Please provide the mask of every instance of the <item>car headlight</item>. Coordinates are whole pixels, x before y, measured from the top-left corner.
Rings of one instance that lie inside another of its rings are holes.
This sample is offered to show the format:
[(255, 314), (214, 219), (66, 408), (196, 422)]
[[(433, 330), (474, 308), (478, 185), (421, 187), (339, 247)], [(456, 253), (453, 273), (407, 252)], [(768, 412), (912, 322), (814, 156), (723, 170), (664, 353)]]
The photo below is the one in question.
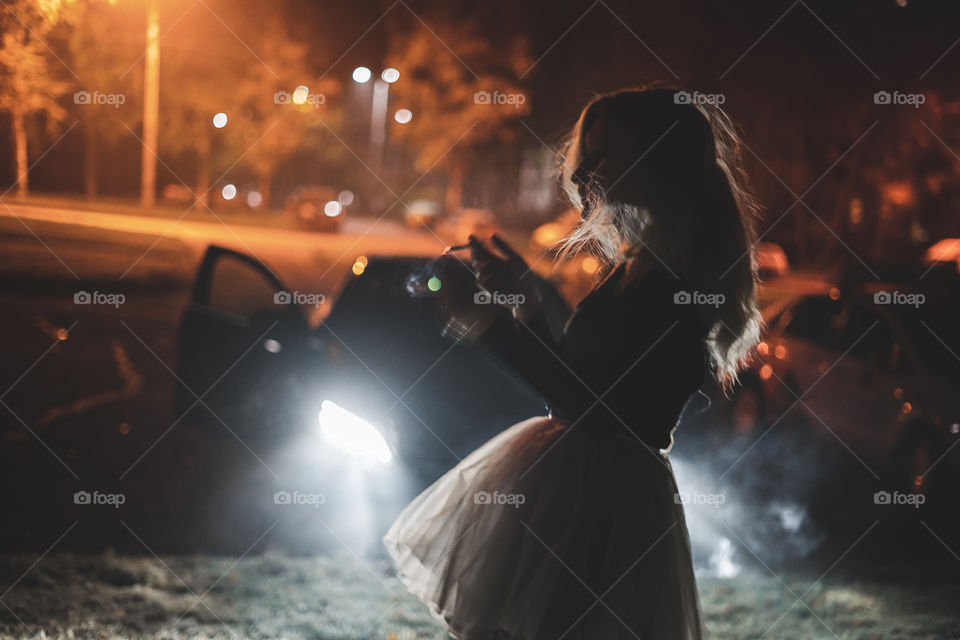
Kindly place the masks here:
[(381, 462), (388, 462), (393, 458), (390, 449), (382, 435), (373, 425), (343, 408), (331, 401), (326, 400), (320, 405), (319, 420), (321, 432), (326, 441), (342, 450), (364, 458)]

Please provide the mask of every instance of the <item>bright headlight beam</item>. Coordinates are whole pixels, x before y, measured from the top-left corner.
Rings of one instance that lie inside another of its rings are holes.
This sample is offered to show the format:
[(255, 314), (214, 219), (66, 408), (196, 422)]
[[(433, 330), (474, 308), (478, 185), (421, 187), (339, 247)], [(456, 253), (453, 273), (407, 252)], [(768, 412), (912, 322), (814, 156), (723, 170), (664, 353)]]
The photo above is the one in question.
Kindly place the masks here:
[(331, 401), (324, 400), (321, 405), (319, 420), (322, 435), (331, 444), (344, 451), (366, 458), (382, 462), (388, 462), (393, 458), (389, 448), (382, 435), (373, 425), (343, 408)]

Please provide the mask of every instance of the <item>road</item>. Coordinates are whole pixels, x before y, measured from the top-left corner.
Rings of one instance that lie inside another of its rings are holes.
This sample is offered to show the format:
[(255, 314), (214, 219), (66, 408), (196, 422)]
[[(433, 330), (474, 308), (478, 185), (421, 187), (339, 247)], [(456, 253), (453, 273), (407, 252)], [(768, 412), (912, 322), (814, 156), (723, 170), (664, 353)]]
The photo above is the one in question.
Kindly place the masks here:
[(355, 259), (361, 255), (434, 255), (446, 245), (430, 232), (409, 229), (394, 220), (346, 219), (341, 233), (321, 233), (236, 224), (224, 217), (207, 222), (10, 204), (0, 207), (0, 242), (8, 257), (3, 272), (43, 279), (67, 278), (118, 282), (142, 280), (149, 282), (189, 280), (205, 246), (218, 244), (259, 258), (292, 286), (330, 287), (344, 276)]
[[(0, 207), (0, 306), (0, 401), (0, 483), (31, 488), (8, 501), (8, 516), (21, 525), (2, 528), (0, 545), (31, 549), (55, 538), (69, 522), (74, 491), (115, 485), (126, 471), (123, 487), (135, 504), (126, 516), (157, 535), (150, 543), (166, 549), (188, 549), (200, 535), (189, 526), (169, 527), (170, 519), (183, 519), (201, 473), (223, 467), (212, 455), (247, 461), (252, 454), (224, 432), (225, 440), (209, 440), (178, 423), (172, 407), (179, 321), (188, 298), (193, 276), (206, 245), (217, 243), (260, 258), (293, 290), (336, 294), (358, 255), (395, 254), (436, 255), (444, 244), (427, 232), (416, 232), (391, 221), (350, 220), (339, 235), (204, 222), (10, 205)], [(124, 528), (96, 519), (84, 521), (70, 537), (72, 548), (124, 547)], [(81, 291), (123, 295), (123, 304), (75, 304), (74, 296)]]

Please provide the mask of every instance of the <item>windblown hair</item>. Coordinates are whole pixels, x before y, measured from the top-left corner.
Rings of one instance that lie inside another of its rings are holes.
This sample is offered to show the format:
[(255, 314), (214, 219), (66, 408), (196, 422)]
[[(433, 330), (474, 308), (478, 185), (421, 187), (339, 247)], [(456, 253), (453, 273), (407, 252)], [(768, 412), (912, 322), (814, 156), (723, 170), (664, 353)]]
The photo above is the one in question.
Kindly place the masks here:
[[(627, 90), (597, 97), (583, 110), (563, 152), (560, 182), (572, 203), (579, 209), (588, 206), (591, 212), (561, 243), (561, 258), (580, 251), (590, 251), (609, 268), (634, 257), (666, 266), (696, 292), (723, 295), (721, 305), (696, 305), (707, 330), (705, 339), (716, 379), (729, 389), (759, 339), (761, 320), (756, 298), (756, 267), (752, 249), (756, 241), (754, 226), (759, 207), (747, 187), (746, 176), (740, 164), (741, 143), (731, 119), (717, 106), (676, 98), (678, 91), (660, 88)], [(582, 202), (580, 187), (574, 179), (584, 157), (587, 131), (601, 115), (626, 132), (622, 143), (636, 147), (636, 163), (624, 175), (599, 177), (595, 171), (596, 188), (587, 192), (588, 202)]]

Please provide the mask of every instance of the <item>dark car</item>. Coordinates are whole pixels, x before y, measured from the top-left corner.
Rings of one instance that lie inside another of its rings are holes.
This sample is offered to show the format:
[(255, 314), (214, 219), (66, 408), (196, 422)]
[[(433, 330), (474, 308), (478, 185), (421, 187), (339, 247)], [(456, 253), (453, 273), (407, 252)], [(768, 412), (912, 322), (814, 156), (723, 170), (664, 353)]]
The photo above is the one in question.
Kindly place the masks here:
[[(960, 357), (960, 334), (956, 320), (960, 307), (955, 301), (928, 298), (923, 294), (889, 293), (879, 290), (841, 294), (837, 287), (822, 295), (801, 295), (789, 301), (770, 321), (764, 341), (758, 346), (756, 362), (733, 398), (731, 415), (734, 428), (746, 432), (766, 428), (792, 407), (816, 430), (839, 440), (873, 470), (892, 474), (899, 490), (922, 491), (939, 476), (955, 479), (953, 457), (939, 461), (960, 438)], [(913, 305), (886, 299), (891, 295), (915, 296)]]
[(768, 309), (766, 330), (753, 362), (728, 395), (717, 389), (707, 389), (712, 406), (688, 421), (677, 442), (708, 450), (712, 481), (742, 495), (755, 521), (774, 523), (765, 534), (748, 541), (762, 548), (781, 549), (793, 545), (799, 557), (826, 542), (861, 534), (871, 523), (885, 523), (873, 539), (891, 541), (921, 554), (931, 526), (944, 540), (960, 539), (960, 523), (954, 510), (960, 493), (960, 336), (956, 320), (960, 312), (955, 296), (930, 289), (922, 298), (902, 285), (876, 283), (870, 286), (812, 288), (778, 300)]
[[(351, 275), (324, 323), (311, 330), (297, 300), (298, 293), (289, 291), (263, 264), (238, 252), (211, 246), (202, 263), (180, 331), (178, 413), (188, 413), (186, 420), (218, 429), (222, 420), (254, 449), (276, 447), (318, 427), (318, 415), (327, 402), (373, 426), (390, 449), (390, 457), (416, 475), (422, 488), (483, 442), (512, 423), (545, 411), (539, 398), (482, 352), (444, 337), (432, 297), (410, 294), (407, 281), (430, 263), (426, 258), (371, 258)], [(208, 390), (199, 404), (194, 396)]]
[(304, 229), (325, 232), (335, 232), (340, 229), (346, 214), (347, 205), (342, 200), (338, 191), (332, 187), (320, 186), (306, 186), (298, 188), (285, 199), (285, 210), (297, 226)]
[(280, 522), (270, 537), (289, 551), (311, 552), (351, 540), (376, 552), (380, 536), (406, 503), (489, 438), (516, 422), (546, 412), (538, 396), (480, 350), (444, 337), (432, 296), (411, 295), (408, 282), (433, 264), (428, 258), (369, 258), (361, 270), (356, 265), (323, 324), (311, 329), (300, 305), (320, 302), (314, 294), (291, 291), (263, 264), (241, 253), (210, 246), (202, 262), (180, 329), (176, 410), (180, 422), (213, 435), (234, 451), (220, 469), (210, 469), (203, 502), (212, 549), (239, 549), (239, 531)]

